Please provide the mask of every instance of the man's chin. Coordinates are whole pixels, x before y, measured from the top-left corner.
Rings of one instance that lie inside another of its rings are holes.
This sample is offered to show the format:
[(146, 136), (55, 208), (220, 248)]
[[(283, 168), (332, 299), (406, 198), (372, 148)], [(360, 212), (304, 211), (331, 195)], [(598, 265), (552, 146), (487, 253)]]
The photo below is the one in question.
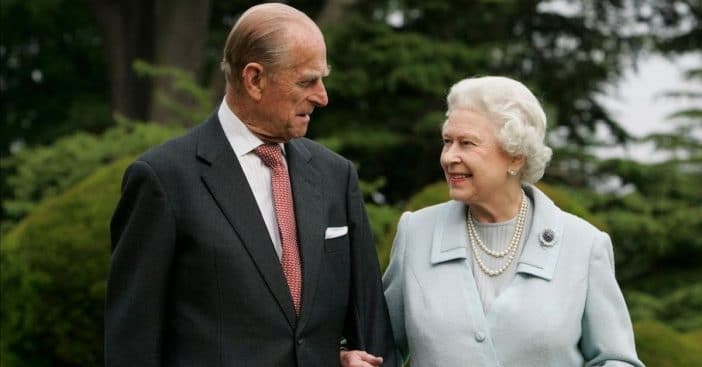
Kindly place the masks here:
[(305, 124), (305, 127), (291, 130), (288, 131), (288, 140), (291, 139), (296, 138), (300, 138), (305, 136), (307, 132), (307, 127)]

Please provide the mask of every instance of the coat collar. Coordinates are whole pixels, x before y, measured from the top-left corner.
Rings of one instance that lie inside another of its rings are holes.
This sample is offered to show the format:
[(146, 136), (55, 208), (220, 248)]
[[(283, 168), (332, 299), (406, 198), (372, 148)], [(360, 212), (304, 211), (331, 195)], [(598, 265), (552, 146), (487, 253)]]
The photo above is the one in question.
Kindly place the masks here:
[(457, 259), (464, 259), (468, 257), (467, 248), (468, 241), (466, 225), (464, 220), (466, 211), (465, 206), (462, 202), (452, 200), (444, 204), (438, 214), (432, 240), (431, 263), (434, 265)]
[[(517, 265), (516, 272), (525, 273), (548, 280), (552, 279), (555, 268), (561, 248), (560, 240), (563, 234), (563, 227), (560, 209), (541, 191), (533, 185), (524, 185), (523, 188), (534, 204), (532, 223), (529, 233)], [(468, 241), (465, 220), (466, 211), (465, 206), (462, 202), (450, 201), (441, 206), (437, 218), (432, 240), (431, 263), (435, 265), (452, 260), (468, 258)]]
[(551, 280), (554, 272), (562, 245), (561, 240), (563, 236), (563, 231), (562, 212), (542, 191), (532, 185), (525, 185), (523, 188), (527, 196), (531, 197), (534, 204), (534, 211), (531, 228), (526, 242), (517, 266), (517, 272), (529, 274), (540, 277), (546, 280)]

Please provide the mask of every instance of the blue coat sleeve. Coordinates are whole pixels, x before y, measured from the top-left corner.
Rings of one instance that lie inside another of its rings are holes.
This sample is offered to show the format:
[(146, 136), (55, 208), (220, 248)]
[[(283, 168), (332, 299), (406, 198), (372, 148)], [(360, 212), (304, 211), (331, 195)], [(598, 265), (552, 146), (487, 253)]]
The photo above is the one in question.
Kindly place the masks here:
[(405, 212), (400, 218), (395, 238), (392, 246), (389, 265), (383, 277), (384, 293), (387, 301), (394, 338), (397, 350), (397, 365), (402, 366), (408, 359), (409, 353), (404, 321), (405, 317), (404, 312), (404, 265), (406, 241), (405, 241), (407, 226), (409, 219), (409, 213)]
[(612, 244), (610, 237), (601, 231), (594, 241), (589, 260), (589, 269), (586, 304), (582, 321), (582, 337), (580, 343), (580, 347), (586, 362), (585, 366), (604, 366), (608, 367), (625, 366), (644, 367), (643, 363), (638, 358), (636, 352), (632, 325), (624, 298), (615, 277)]

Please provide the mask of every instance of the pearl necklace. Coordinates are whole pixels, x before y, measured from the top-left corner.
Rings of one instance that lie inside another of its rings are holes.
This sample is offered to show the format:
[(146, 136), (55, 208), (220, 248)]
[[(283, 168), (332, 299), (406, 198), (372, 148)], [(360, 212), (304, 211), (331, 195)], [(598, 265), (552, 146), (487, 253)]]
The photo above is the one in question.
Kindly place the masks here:
[[(516, 255), (523, 231), (527, 213), (528, 201), (522, 191), (522, 197), (515, 230), (509, 245), (504, 251), (494, 251), (485, 246), (477, 233), (469, 207), (466, 216), (468, 232), (472, 249), (477, 262), (481, 270), (489, 276), (496, 276), (502, 274), (510, 265)], [(481, 258), (479, 249), (488, 255), (495, 258), (501, 258), (507, 256), (507, 261), (499, 269), (492, 269), (486, 266)]]

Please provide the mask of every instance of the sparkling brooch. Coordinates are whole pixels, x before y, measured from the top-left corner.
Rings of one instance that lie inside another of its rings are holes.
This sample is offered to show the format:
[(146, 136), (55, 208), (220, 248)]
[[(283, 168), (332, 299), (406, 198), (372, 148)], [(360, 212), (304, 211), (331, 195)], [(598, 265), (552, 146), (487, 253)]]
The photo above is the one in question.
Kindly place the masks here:
[(545, 229), (541, 234), (539, 238), (541, 245), (546, 247), (550, 247), (554, 245), (555, 239), (555, 232), (551, 229)]

